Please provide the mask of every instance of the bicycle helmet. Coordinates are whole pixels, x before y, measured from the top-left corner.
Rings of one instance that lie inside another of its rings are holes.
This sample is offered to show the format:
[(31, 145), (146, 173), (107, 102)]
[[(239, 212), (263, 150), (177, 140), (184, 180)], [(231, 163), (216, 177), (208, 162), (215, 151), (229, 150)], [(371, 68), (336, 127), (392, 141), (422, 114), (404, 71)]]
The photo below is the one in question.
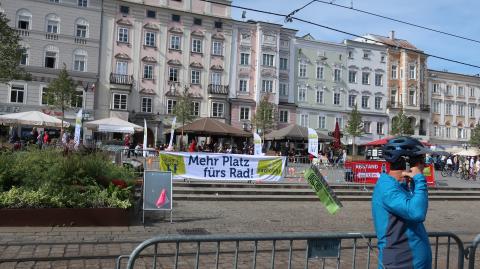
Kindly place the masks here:
[(383, 157), (387, 162), (392, 163), (396, 162), (402, 157), (411, 158), (426, 154), (432, 152), (425, 147), (420, 141), (414, 138), (410, 137), (403, 136), (399, 136), (391, 139), (383, 146), (382, 151)]

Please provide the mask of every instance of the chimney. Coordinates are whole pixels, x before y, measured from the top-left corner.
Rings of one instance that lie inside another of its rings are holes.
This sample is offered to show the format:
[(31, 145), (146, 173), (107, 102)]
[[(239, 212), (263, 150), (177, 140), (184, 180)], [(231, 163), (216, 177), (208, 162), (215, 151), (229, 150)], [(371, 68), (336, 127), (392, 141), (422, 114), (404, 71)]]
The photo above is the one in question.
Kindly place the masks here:
[(392, 30), (390, 33), (390, 39), (394, 40), (395, 38), (395, 31)]

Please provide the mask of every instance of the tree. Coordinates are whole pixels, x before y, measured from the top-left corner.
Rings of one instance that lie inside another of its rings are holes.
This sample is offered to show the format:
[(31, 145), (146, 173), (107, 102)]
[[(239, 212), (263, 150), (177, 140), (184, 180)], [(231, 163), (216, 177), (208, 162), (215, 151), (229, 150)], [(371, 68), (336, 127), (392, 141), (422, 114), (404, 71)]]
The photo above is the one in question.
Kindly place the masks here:
[(252, 122), (253, 124), (256, 128), (261, 130), (263, 138), (263, 141), (265, 138), (265, 134), (271, 130), (274, 126), (274, 111), (275, 107), (273, 103), (269, 102), (269, 96), (265, 95), (257, 106), (256, 111), (253, 117)]
[(183, 127), (184, 125), (192, 121), (195, 117), (193, 114), (193, 109), (192, 100), (191, 102), (192, 95), (189, 91), (189, 87), (185, 86), (183, 91), (180, 95), (177, 100), (177, 102), (174, 108), (173, 113), (176, 117), (178, 122), (182, 124), (181, 129), (181, 133), (180, 148), (183, 149), (183, 134), (184, 136)]
[(52, 81), (49, 85), (47, 89), (46, 97), (48, 105), (61, 110), (62, 114), (62, 125), (61, 132), (63, 135), (63, 126), (65, 111), (67, 108), (71, 107), (72, 99), (75, 98), (76, 92), (73, 80), (70, 77), (66, 69), (66, 66), (64, 65), (57, 78)]
[(414, 134), (414, 130), (412, 125), (410, 121), (403, 111), (403, 108), (400, 108), (400, 110), (397, 116), (395, 116), (392, 120), (392, 132), (390, 132), (394, 135), (412, 135)]
[(480, 123), (477, 123), (476, 127), (471, 131), (471, 137), (469, 143), (473, 146), (475, 146), (480, 147)]
[(19, 66), (21, 58), (25, 50), (19, 43), (21, 39), (16, 31), (7, 25), (9, 21), (6, 17), (4, 13), (0, 12), (0, 79), (0, 83), (4, 83), (8, 82), (12, 80), (23, 79), (29, 79), (28, 74), (21, 68)]
[(352, 155), (355, 156), (356, 154), (356, 149), (355, 138), (360, 136), (364, 133), (363, 126), (362, 116), (361, 115), (357, 108), (357, 104), (355, 104), (353, 109), (351, 113), (350, 112), (350, 117), (347, 123), (346, 130), (346, 131), (349, 135), (353, 137), (352, 150), (353, 150)]

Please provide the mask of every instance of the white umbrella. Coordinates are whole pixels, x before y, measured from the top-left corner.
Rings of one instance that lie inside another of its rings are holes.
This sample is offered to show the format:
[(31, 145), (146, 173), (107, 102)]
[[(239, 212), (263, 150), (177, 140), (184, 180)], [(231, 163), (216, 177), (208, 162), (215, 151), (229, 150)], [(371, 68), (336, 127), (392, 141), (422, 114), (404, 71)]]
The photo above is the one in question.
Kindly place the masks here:
[(138, 130), (139, 132), (143, 131), (143, 127), (129, 122), (115, 117), (110, 117), (112, 118), (108, 118), (87, 122), (83, 125), (89, 129), (92, 129), (101, 132), (108, 132), (129, 133), (133, 133)]
[(479, 150), (475, 148), (471, 148), (469, 149), (465, 149), (456, 153), (455, 154), (455, 155), (464, 156), (476, 156), (480, 155), (480, 150)]
[[(0, 124), (11, 125), (26, 125), (46, 127), (54, 127), (61, 128), (62, 124), (61, 120), (55, 117), (46, 114), (39, 111), (27, 111), (29, 112), (24, 112), (0, 115)], [(70, 123), (64, 121), (62, 126), (66, 127), (70, 126)]]

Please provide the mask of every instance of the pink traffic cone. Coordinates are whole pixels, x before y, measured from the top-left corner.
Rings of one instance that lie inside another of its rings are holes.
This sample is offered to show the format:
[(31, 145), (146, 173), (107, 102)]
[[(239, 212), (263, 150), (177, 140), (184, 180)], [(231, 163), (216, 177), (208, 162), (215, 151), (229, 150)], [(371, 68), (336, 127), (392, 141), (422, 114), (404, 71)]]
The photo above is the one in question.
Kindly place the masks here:
[(166, 189), (162, 189), (162, 190), (159, 197), (156, 202), (156, 204), (157, 208), (161, 208), (162, 207), (167, 203), (168, 203), (168, 198), (166, 193)]

